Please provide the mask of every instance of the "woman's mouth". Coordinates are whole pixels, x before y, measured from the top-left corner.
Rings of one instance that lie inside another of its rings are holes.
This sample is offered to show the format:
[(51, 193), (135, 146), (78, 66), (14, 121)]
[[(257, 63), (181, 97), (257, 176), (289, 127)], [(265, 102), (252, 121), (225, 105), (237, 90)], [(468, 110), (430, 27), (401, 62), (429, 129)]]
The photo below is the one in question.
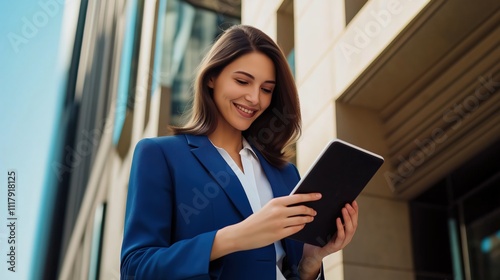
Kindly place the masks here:
[(253, 116), (256, 112), (256, 110), (252, 110), (242, 107), (241, 105), (235, 104), (236, 109), (237, 108), (241, 115), (248, 118)]

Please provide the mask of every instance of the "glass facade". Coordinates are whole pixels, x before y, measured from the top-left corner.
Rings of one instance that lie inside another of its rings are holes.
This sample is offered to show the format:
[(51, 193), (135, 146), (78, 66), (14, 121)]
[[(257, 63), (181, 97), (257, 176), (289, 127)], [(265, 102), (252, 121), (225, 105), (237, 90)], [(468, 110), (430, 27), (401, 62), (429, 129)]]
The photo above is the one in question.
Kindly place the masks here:
[[(83, 1), (80, 10), (67, 93), (75, 98), (70, 100), (73, 117), (69, 125), (67, 146), (74, 151), (89, 137), (92, 142), (92, 149), (71, 172), (67, 173), (56, 199), (54, 216), (59, 223), (52, 225), (50, 245), (54, 250), (48, 254), (50, 261), (45, 267), (44, 279), (60, 277), (67, 279), (99, 279), (117, 267), (114, 263), (119, 252), (120, 242), (110, 242), (110, 238), (117, 241), (115, 230), (124, 213), (118, 209), (124, 205), (124, 200), (115, 200), (116, 192), (110, 197), (100, 190), (104, 187), (118, 191), (126, 190), (127, 171), (122, 178), (109, 178), (110, 173), (117, 170), (127, 170), (135, 141), (143, 137), (154, 136), (156, 132), (154, 128), (145, 134), (151, 118), (164, 111), (171, 111), (167, 123), (180, 124), (180, 118), (191, 97), (191, 82), (196, 68), (209, 46), (223, 29), (240, 22), (239, 18), (227, 16), (223, 11), (209, 10), (204, 5), (194, 6), (185, 1), (173, 0), (146, 1), (142, 0), (107, 2)], [(69, 150), (62, 157), (74, 156)], [(91, 203), (86, 197), (94, 197)], [(135, 120), (144, 119), (142, 124)], [(164, 98), (170, 101), (163, 103)]]
[(164, 29), (163, 44), (161, 58), (161, 65), (160, 82), (161, 86), (170, 89), (171, 93), (171, 108), (170, 123), (176, 125), (183, 124), (182, 115), (191, 101), (192, 95), (191, 87), (197, 67), (206, 52), (217, 36), (225, 29), (232, 25), (240, 23), (239, 19), (197, 7), (180, 0), (168, 0), (164, 24)]
[(144, 0), (133, 0), (127, 1), (126, 8), (126, 23), (124, 33), (120, 67), (117, 94), (115, 117), (115, 124), (113, 134), (113, 144), (118, 145), (123, 132), (127, 134), (127, 131), (124, 132), (124, 127), (127, 114), (133, 110), (137, 78), (137, 64), (140, 44), (142, 20), (142, 15), (144, 11)]

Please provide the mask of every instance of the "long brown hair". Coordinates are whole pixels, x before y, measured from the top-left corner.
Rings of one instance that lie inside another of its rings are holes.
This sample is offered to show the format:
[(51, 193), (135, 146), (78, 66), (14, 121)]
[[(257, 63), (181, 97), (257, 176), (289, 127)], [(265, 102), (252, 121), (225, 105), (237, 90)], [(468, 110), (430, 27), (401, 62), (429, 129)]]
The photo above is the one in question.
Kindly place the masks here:
[(276, 73), (276, 84), (272, 96), (271, 104), (251, 125), (242, 135), (255, 146), (272, 165), (279, 167), (284, 165), (292, 155), (288, 145), (295, 143), (301, 132), (301, 119), (299, 101), (296, 85), (291, 70), (283, 53), (276, 43), (267, 35), (258, 29), (247, 25), (234, 25), (223, 32), (213, 45), (200, 64), (194, 83), (194, 97), (190, 120), (182, 127), (170, 127), (175, 134), (210, 135), (217, 127), (217, 108), (213, 100), (212, 90), (208, 86), (209, 78), (217, 77), (224, 68), (233, 61), (243, 55), (253, 52), (263, 53), (273, 61)]

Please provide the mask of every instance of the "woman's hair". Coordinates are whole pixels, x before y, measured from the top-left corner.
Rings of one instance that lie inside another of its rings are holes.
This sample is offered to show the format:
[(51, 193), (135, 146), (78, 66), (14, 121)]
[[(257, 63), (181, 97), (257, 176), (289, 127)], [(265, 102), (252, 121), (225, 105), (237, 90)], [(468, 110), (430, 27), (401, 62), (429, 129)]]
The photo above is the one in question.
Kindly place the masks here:
[(299, 102), (297, 90), (293, 76), (283, 52), (271, 38), (257, 28), (245, 25), (234, 25), (223, 32), (213, 45), (200, 64), (194, 83), (194, 97), (190, 120), (182, 127), (170, 127), (175, 134), (209, 135), (216, 129), (218, 110), (213, 100), (213, 90), (208, 87), (209, 80), (218, 76), (225, 67), (239, 57), (252, 52), (259, 52), (267, 56), (273, 61), (276, 73), (276, 84), (272, 94), (272, 99), (269, 106), (251, 125), (242, 135), (257, 148), (270, 163), (279, 167), (284, 165), (292, 155), (288, 145), (295, 143), (301, 132), (301, 119)]

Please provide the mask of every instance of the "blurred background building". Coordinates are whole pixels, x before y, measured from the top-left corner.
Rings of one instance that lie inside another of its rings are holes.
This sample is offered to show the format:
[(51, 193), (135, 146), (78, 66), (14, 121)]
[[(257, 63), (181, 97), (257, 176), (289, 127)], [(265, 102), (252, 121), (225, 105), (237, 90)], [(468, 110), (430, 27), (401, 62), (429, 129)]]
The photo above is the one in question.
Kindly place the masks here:
[(297, 162), (300, 172), (305, 172), (325, 144), (334, 136), (383, 155), (387, 161), (359, 198), (360, 212), (359, 229), (351, 244), (341, 253), (332, 255), (324, 260), (327, 279), (419, 279), (500, 279), (500, 172), (500, 98), (498, 91), (500, 84), (500, 2), (486, 0), (476, 1), (360, 0), (330, 1), (259, 1), (243, 0), (242, 5), (242, 22), (257, 26), (273, 36), (287, 52), (294, 51), (295, 69), (303, 116), (303, 134), (297, 146)]
[[(6, 63), (1, 66), (1, 128), (5, 131), (24, 130), (32, 132), (29, 137), (16, 134), (1, 141), (0, 167), (2, 174), (14, 168), (20, 173), (18, 212), (21, 224), (16, 237), (23, 246), (17, 249), (19, 267), (16, 273), (10, 273), (4, 260), (0, 266), (1, 279), (119, 279), (119, 259), (129, 172), (134, 145), (142, 138), (168, 134), (167, 125), (183, 123), (182, 115), (191, 98), (190, 87), (198, 63), (217, 35), (231, 25), (241, 23), (254, 25), (273, 37), (283, 49), (294, 72), (300, 95), (303, 118), (303, 134), (297, 145), (296, 163), (301, 173), (305, 172), (328, 141), (336, 137), (383, 155), (387, 161), (358, 199), (360, 206), (360, 221), (356, 236), (347, 248), (324, 259), (326, 279), (398, 279), (473, 279), (500, 280), (500, 73), (500, 1), (430, 0), (108, 0), (41, 0), (23, 4), (1, 3), (0, 10), (11, 15), (0, 30), (6, 39), (0, 46)], [(7, 230), (0, 229), (0, 253), (5, 260)], [(6, 222), (6, 211), (2, 210), (0, 216)], [(2, 198), (0, 209), (8, 209)]]

